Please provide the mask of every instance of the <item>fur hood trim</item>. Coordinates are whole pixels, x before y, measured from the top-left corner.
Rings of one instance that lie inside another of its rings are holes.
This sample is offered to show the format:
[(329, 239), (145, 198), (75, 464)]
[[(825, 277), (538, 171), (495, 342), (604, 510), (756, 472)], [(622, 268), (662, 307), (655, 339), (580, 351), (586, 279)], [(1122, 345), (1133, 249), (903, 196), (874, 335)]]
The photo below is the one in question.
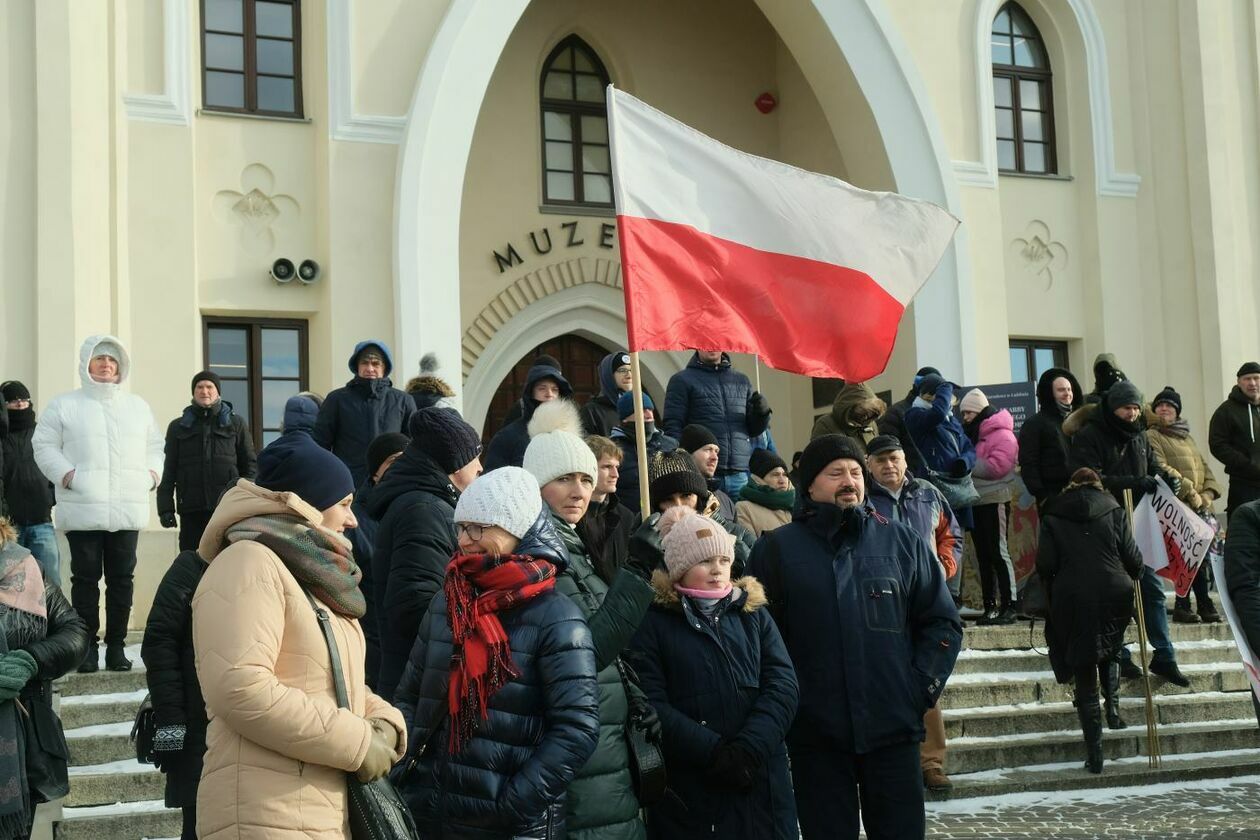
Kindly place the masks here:
[[(654, 591), (654, 604), (665, 609), (681, 612), (682, 607), (680, 595), (675, 591), (667, 573), (659, 569), (653, 572), (651, 583)], [(733, 592), (743, 592), (747, 595), (741, 608), (744, 613), (751, 613), (767, 605), (768, 601), (765, 594), (763, 585), (753, 576), (748, 575), (732, 581)]]

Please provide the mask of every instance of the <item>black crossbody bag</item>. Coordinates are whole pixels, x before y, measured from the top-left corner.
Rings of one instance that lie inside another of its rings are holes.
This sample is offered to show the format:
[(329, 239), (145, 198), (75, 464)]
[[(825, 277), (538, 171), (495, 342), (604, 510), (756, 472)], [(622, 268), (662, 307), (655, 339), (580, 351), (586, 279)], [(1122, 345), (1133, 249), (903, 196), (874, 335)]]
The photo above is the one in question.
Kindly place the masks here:
[[(361, 782), (354, 773), (347, 773), (347, 781), (350, 833), (353, 840), (419, 840), (418, 830), (408, 808), (395, 788), (385, 776), (370, 782)], [(339, 708), (350, 709), (339, 651), (332, 631), (329, 614), (307, 590), (306, 594), (318, 619), (329, 653), (336, 700)]]

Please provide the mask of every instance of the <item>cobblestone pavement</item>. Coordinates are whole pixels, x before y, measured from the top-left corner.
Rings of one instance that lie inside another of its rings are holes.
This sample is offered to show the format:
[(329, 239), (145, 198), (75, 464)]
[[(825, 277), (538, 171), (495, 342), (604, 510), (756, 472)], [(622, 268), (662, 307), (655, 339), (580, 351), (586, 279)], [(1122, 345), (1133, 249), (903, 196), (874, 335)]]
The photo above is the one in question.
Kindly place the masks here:
[(1044, 840), (1084, 840), (1088, 838), (1121, 838), (1133, 840), (1260, 840), (1260, 775), (1234, 779), (1155, 785), (1139, 788), (1122, 788), (1040, 794), (1019, 794), (927, 804), (927, 837), (933, 840), (1001, 840), (1021, 838)]

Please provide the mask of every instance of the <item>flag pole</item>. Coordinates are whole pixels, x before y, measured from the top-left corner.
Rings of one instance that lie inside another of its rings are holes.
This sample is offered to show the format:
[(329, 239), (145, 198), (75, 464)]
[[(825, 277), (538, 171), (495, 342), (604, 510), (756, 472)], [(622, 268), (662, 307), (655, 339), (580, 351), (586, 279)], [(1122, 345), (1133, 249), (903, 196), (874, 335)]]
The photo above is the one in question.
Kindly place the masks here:
[(642, 380), (640, 370), (639, 351), (630, 352), (632, 372), (632, 390), (635, 414), (636, 446), (639, 471), (639, 484), (641, 518), (645, 520), (651, 515), (647, 458)]
[(755, 390), (760, 393), (761, 389), (760, 380), (760, 373), (759, 354), (754, 354), (755, 372)]
[[(1148, 638), (1143, 605), (1143, 597), (1141, 589), (1141, 577), (1133, 582), (1143, 680), (1145, 692), (1145, 711), (1147, 735), (1148, 766), (1158, 769), (1162, 766), (1162, 758), (1157, 727), (1157, 718), (1153, 698), (1147, 661)], [(1133, 494), (1132, 489), (1126, 487), (1123, 492), (1128, 519), (1131, 529), (1135, 528)], [(1115, 700), (1118, 706), (1119, 698)]]

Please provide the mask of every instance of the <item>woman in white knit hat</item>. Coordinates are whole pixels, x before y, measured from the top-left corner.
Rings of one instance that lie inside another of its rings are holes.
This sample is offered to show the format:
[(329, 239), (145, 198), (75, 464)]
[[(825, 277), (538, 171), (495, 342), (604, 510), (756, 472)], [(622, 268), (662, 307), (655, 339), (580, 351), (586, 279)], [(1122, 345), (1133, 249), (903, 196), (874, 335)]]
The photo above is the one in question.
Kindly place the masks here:
[(448, 566), (444, 585), (431, 602), (394, 700), (409, 724), (411, 748), (395, 776), (423, 836), (534, 837), (564, 837), (565, 794), (576, 772), (593, 753), (599, 729), (594, 645), (581, 610), (555, 586), (568, 560), (542, 504), (535, 479), (520, 467), (503, 467), (478, 477), (460, 496), (454, 515), (460, 546)]
[(762, 585), (750, 575), (731, 581), (735, 539), (710, 519), (679, 505), (664, 512), (657, 526), (662, 533), (666, 569), (653, 574), (655, 601), (633, 642), (629, 655), (661, 720), (668, 779), (677, 797), (648, 809), (648, 825), (653, 838), (717, 837), (784, 840), (798, 837), (796, 812), (784, 739), (796, 713), (799, 691), (795, 672), (774, 621), (764, 608), (767, 602)]
[(598, 473), (597, 459), (582, 439), (579, 413), (569, 400), (554, 400), (538, 407), (528, 425), (530, 440), (522, 465), (538, 480), (543, 501), (570, 557), (555, 587), (570, 596), (587, 617), (595, 647), (600, 699), (600, 736), (595, 754), (578, 773), (570, 789), (567, 829), (570, 837), (632, 839), (645, 837), (632, 784), (625, 730), (630, 717), (653, 716), (647, 699), (634, 686), (623, 683), (617, 659), (635, 633), (651, 601), (650, 568), (632, 556), (608, 586), (596, 572), (586, 547), (573, 527), (586, 511)]

